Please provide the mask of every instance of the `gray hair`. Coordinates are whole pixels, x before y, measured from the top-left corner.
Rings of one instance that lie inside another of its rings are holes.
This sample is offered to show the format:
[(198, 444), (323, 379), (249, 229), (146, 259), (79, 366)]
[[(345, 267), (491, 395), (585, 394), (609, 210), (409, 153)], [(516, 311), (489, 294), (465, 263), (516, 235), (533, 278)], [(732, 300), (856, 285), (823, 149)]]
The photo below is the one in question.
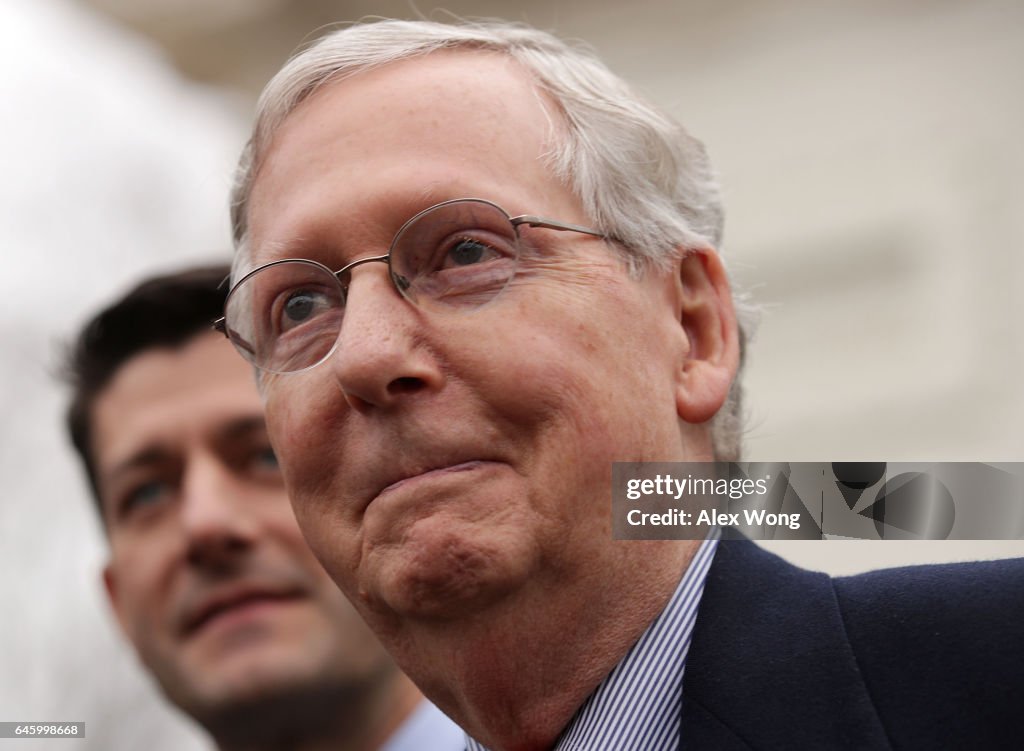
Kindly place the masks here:
[[(250, 260), (247, 244), (247, 209), (253, 183), (276, 131), (295, 108), (324, 85), (388, 63), (440, 50), (465, 49), (498, 52), (515, 60), (558, 107), (566, 127), (546, 158), (555, 176), (572, 189), (596, 228), (621, 242), (631, 274), (638, 275), (651, 265), (666, 269), (683, 248), (704, 245), (720, 248), (723, 214), (717, 182), (703, 144), (667, 116), (644, 101), (589, 51), (575, 48), (545, 32), (520, 25), (496, 22), (445, 24), (423, 21), (385, 20), (335, 30), (292, 58), (267, 85), (259, 99), (253, 133), (241, 156), (232, 193), (231, 214), (237, 269)], [(725, 404), (712, 421), (712, 436), (716, 459), (734, 461), (739, 459), (742, 427), (740, 378), (737, 374)], [(741, 367), (750, 322), (748, 310), (739, 302)]]

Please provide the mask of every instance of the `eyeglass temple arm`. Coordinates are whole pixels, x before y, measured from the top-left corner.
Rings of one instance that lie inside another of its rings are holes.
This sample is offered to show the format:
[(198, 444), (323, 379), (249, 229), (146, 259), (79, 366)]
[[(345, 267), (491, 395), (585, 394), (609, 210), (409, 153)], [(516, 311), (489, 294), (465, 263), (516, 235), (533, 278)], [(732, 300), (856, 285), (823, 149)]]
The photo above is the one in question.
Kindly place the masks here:
[(223, 333), (235, 346), (245, 350), (251, 354), (255, 355), (255, 349), (242, 337), (234, 330), (229, 331), (227, 326), (225, 317), (221, 317), (212, 322), (211, 327), (214, 330)]
[(608, 240), (615, 239), (606, 234), (593, 229), (573, 224), (556, 221), (533, 215), (521, 215), (511, 219), (512, 224), (516, 226), (523, 224), (533, 227), (544, 228), (559, 231), (568, 231), (575, 232), (597, 237)]

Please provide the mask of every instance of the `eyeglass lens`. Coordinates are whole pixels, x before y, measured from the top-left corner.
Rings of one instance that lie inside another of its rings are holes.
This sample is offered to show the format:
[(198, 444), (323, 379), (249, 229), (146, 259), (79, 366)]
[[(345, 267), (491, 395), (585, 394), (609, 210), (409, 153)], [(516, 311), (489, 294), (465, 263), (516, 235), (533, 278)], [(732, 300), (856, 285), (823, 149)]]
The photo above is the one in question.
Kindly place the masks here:
[[(424, 309), (474, 309), (492, 300), (509, 282), (515, 273), (519, 250), (517, 233), (507, 214), (494, 204), (478, 199), (448, 201), (417, 214), (402, 227), (393, 240), (389, 257), (389, 272), (396, 289), (411, 302)], [(260, 369), (277, 373), (296, 372), (316, 365), (330, 355), (340, 332), (352, 270), (343, 269), (339, 276), (317, 262), (301, 260), (287, 260), (265, 265), (243, 278), (230, 295), (224, 312), (229, 336), (243, 355)]]

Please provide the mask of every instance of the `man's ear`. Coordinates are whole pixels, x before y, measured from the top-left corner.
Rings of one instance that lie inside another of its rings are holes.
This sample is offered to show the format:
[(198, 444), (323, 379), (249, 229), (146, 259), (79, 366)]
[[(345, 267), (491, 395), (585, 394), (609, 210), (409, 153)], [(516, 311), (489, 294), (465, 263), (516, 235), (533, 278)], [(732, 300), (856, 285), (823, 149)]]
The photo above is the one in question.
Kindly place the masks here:
[(118, 583), (116, 573), (110, 561), (105, 564), (102, 573), (102, 577), (104, 588), (109, 603), (116, 617), (122, 632), (126, 635), (128, 635), (126, 619), (123, 614), (119, 598)]
[(679, 417), (689, 423), (701, 423), (711, 418), (724, 404), (739, 364), (739, 339), (736, 316), (727, 275), (718, 254), (712, 248), (702, 247), (685, 251), (678, 263), (678, 317), (690, 345), (677, 374), (676, 404)]

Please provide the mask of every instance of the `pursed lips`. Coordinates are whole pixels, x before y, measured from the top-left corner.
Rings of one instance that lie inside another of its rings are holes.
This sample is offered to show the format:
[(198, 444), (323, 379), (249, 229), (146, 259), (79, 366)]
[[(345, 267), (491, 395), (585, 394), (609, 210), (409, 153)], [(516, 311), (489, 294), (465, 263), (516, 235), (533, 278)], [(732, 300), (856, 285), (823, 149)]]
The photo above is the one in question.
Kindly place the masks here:
[(450, 474), (474, 470), (486, 464), (492, 464), (492, 461), (476, 459), (450, 464), (442, 464), (432, 467), (399, 475), (399, 477), (383, 487), (370, 501), (380, 498), (402, 487), (418, 481)]

